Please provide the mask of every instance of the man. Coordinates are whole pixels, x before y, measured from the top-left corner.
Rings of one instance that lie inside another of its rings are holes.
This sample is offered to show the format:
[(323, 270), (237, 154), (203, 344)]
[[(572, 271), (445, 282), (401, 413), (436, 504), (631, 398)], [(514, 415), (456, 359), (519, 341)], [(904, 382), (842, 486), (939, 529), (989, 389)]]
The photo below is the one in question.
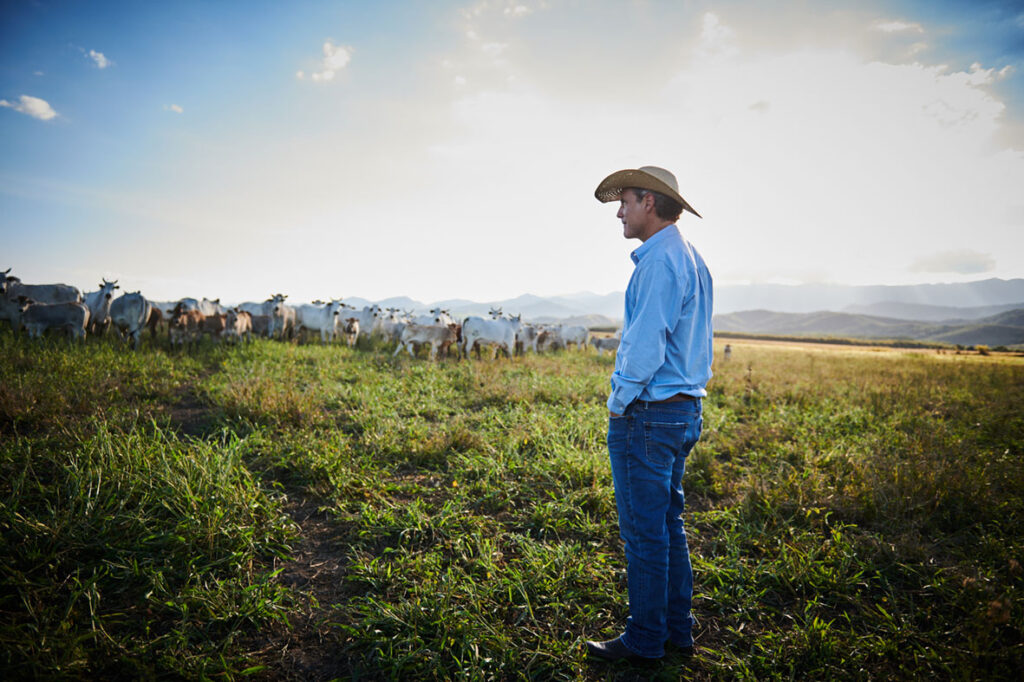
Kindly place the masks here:
[(701, 217), (680, 195), (675, 177), (665, 169), (647, 166), (613, 173), (602, 181), (594, 194), (601, 202), (620, 201), (618, 215), (626, 238), (643, 242), (631, 255), (635, 267), (626, 292), (624, 325), (607, 403), (609, 411), (608, 443), (621, 536), (626, 546), (629, 614), (623, 635), (603, 642), (587, 641), (588, 654), (602, 659), (638, 661), (663, 657), (666, 644), (692, 654), (692, 572), (682, 518), (684, 503), (682, 480), (687, 455), (699, 438), (702, 424), (702, 398), (711, 375), (712, 347), (712, 278), (702, 258), (675, 225), (684, 210)]

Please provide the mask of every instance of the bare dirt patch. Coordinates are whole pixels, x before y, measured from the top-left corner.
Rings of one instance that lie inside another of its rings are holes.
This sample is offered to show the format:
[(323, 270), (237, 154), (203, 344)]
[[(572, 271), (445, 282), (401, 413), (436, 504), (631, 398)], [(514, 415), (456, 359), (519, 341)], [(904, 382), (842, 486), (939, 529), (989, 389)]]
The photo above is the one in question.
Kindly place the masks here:
[(340, 549), (343, 539), (343, 531), (320, 506), (301, 491), (293, 489), (288, 492), (285, 510), (300, 528), (299, 535), (291, 560), (274, 567), (283, 568), (279, 580), (303, 596), (304, 601), (295, 612), (289, 627), (278, 622), (257, 633), (250, 644), (253, 657), (267, 668), (256, 678), (268, 680), (330, 680), (349, 676), (351, 667), (339, 641), (337, 627), (332, 621), (332, 606), (345, 600), (347, 596), (344, 589), (345, 560)]

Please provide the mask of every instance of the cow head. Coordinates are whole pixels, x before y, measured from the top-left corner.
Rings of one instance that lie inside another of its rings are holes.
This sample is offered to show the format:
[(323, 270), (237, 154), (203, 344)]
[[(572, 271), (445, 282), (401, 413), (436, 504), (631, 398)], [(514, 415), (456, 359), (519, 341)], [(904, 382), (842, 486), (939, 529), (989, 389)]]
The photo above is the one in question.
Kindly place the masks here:
[(108, 300), (112, 299), (113, 291), (120, 288), (117, 284), (117, 280), (111, 281), (107, 281), (104, 277), (99, 285), (99, 289), (104, 299)]

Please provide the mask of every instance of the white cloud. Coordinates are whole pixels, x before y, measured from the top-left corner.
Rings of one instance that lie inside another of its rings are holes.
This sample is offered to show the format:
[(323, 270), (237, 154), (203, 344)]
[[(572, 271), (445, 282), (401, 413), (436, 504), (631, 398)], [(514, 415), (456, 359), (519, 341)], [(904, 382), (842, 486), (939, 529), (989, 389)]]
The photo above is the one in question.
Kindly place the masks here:
[(95, 63), (99, 69), (104, 69), (109, 67), (112, 63), (103, 53), (93, 50), (89, 50), (88, 55)]
[(21, 95), (17, 103), (12, 103), (5, 99), (0, 100), (0, 107), (6, 107), (41, 120), (49, 120), (58, 116), (49, 103), (42, 99), (26, 95)]
[(171, 111), (179, 114), (183, 113), (183, 109), (180, 105), (172, 104), (165, 106), (165, 110)]
[(967, 249), (940, 252), (917, 260), (908, 269), (913, 272), (972, 274), (978, 274), (994, 271), (996, 264), (995, 259), (989, 254)]
[(518, 17), (521, 16), (525, 16), (533, 12), (532, 8), (519, 4), (515, 5), (506, 6), (503, 11), (505, 15)]
[(484, 54), (493, 59), (497, 59), (507, 49), (508, 45), (504, 43), (490, 42), (482, 45), (481, 48)]
[(708, 12), (703, 15), (700, 39), (696, 52), (699, 56), (706, 57), (720, 56), (725, 57), (734, 56), (737, 51), (735, 44), (735, 30), (721, 23), (720, 18), (712, 12)]
[[(353, 48), (349, 46), (335, 46), (331, 40), (326, 40), (322, 46), (323, 58), (320, 65), (320, 70), (311, 73), (310, 78), (315, 82), (327, 82), (332, 81), (337, 73), (347, 67), (351, 59)], [(304, 71), (300, 70), (296, 74), (297, 79), (304, 80), (306, 76)]]
[(920, 33), (924, 33), (924, 29), (921, 24), (914, 22), (908, 22), (896, 20), (894, 21), (882, 21), (876, 22), (875, 26), (876, 30), (888, 33), (900, 33), (905, 32)]

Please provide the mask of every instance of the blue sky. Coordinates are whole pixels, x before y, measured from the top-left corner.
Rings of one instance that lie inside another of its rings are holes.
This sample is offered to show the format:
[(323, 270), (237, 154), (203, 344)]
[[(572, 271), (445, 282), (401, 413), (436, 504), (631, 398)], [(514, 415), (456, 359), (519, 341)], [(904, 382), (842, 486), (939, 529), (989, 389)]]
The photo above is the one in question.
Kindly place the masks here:
[(1024, 277), (1024, 2), (638, 2), (481, 0), (477, 2), (158, 3), (5, 2), (0, 30), (0, 230), (6, 267), (29, 282), (62, 281), (90, 289), (104, 276), (158, 299), (205, 295), (238, 302), (282, 291), (303, 300), (335, 296), (496, 299), (519, 295), (622, 290), (632, 267), (613, 205), (600, 205), (591, 194), (602, 177), (617, 169), (652, 164), (670, 168), (703, 220), (684, 218), (681, 228), (705, 256), (718, 282), (912, 283)]

